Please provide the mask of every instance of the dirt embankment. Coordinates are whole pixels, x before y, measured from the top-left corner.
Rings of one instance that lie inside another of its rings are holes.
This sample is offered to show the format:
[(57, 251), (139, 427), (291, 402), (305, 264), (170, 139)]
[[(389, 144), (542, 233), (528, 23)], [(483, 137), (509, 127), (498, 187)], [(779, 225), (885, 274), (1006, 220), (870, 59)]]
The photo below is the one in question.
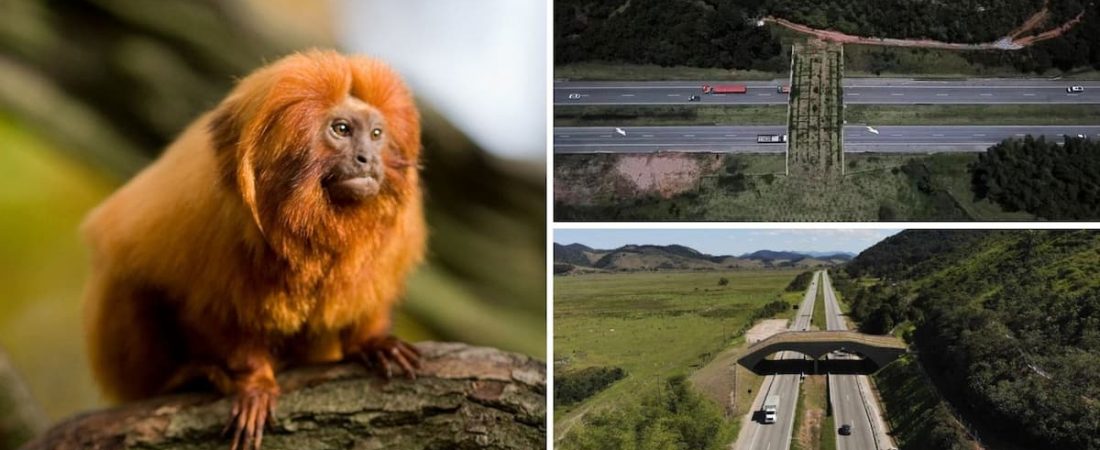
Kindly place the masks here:
[(657, 153), (653, 154), (613, 154), (567, 155), (554, 162), (554, 201), (572, 205), (588, 205), (607, 201), (651, 197), (669, 198), (698, 188), (703, 177), (714, 173), (721, 168), (723, 159), (716, 155), (703, 155), (695, 153)]
[(633, 183), (637, 193), (656, 195), (666, 198), (697, 188), (701, 176), (705, 173), (716, 169), (708, 161), (690, 154), (669, 153), (666, 154), (630, 155), (621, 157), (615, 167), (615, 172)]

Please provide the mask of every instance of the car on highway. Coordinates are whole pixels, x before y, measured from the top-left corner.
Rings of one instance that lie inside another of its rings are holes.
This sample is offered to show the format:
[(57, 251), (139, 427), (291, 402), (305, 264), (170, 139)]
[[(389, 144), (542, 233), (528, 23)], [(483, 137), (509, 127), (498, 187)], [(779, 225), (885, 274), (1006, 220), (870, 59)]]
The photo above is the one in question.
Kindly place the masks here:
[(582, 96), (578, 93), (571, 93), (568, 95), (568, 99), (574, 100), (576, 99), (580, 99), (581, 97)]
[(700, 101), (700, 99), (701, 99), (699, 95), (691, 95), (688, 100), (689, 102), (693, 102)]
[(781, 94), (789, 94), (790, 92), (790, 86), (786, 85), (781, 85), (777, 87), (777, 92)]
[(843, 424), (838, 430), (839, 435), (850, 435), (851, 433), (851, 425), (847, 424)]
[(1067, 87), (1066, 92), (1069, 93), (1080, 93), (1084, 92), (1084, 87), (1079, 85), (1075, 85), (1073, 86)]

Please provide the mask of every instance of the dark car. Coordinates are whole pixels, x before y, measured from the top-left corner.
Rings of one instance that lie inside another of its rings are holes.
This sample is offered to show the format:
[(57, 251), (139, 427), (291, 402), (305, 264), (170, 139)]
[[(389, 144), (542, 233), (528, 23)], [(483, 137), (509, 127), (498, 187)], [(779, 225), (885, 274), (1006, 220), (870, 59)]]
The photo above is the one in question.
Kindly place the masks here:
[(691, 95), (689, 98), (689, 102), (693, 102), (701, 100), (699, 95)]
[(851, 426), (848, 424), (843, 424), (839, 429), (838, 431), (840, 435), (850, 435), (851, 433)]

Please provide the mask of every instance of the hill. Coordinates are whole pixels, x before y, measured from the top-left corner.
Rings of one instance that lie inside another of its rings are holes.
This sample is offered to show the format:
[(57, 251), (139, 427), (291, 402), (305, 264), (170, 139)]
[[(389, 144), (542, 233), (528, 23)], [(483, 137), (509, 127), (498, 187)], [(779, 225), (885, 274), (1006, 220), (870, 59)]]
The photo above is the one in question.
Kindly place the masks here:
[(592, 262), (589, 256), (596, 252), (595, 250), (582, 244), (575, 243), (567, 245), (563, 245), (555, 243), (553, 250), (555, 263), (563, 263), (580, 266), (590, 266)]
[(849, 276), (866, 275), (882, 279), (877, 284), (867, 278), (858, 284), (838, 275), (836, 285), (851, 304), (851, 315), (865, 332), (886, 332), (907, 321), (914, 326), (912, 337), (923, 365), (945, 395), (971, 420), (1007, 440), (1017, 441), (1025, 448), (1100, 449), (1100, 378), (1094, 368), (1100, 365), (1100, 230), (910, 230), (891, 237), (863, 252), (843, 269)]
[(554, 248), (555, 273), (567, 273), (579, 269), (591, 268), (610, 271), (683, 270), (716, 270), (770, 268), (811, 268), (832, 266), (849, 260), (851, 256), (841, 253), (824, 253), (817, 257), (803, 253), (786, 251), (782, 252), (763, 250), (740, 256), (721, 255), (717, 256), (706, 254), (692, 248), (680, 245), (628, 245), (612, 250), (596, 250), (581, 244), (564, 245), (555, 243)]

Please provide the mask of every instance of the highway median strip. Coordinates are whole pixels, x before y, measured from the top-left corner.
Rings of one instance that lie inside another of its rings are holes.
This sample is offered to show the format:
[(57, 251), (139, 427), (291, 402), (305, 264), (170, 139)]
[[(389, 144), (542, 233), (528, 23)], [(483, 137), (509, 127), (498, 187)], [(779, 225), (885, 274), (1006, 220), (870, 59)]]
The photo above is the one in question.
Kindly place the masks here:
[(554, 107), (554, 126), (632, 126), (711, 125), (783, 125), (786, 119), (786, 105), (743, 105), (725, 106), (681, 105), (660, 105), (644, 106), (632, 105), (610, 106), (596, 105), (564, 106), (560, 105)]
[(876, 125), (1093, 125), (1100, 124), (1100, 105), (1009, 104), (987, 105), (871, 105), (847, 105), (845, 113), (848, 123), (863, 123)]

